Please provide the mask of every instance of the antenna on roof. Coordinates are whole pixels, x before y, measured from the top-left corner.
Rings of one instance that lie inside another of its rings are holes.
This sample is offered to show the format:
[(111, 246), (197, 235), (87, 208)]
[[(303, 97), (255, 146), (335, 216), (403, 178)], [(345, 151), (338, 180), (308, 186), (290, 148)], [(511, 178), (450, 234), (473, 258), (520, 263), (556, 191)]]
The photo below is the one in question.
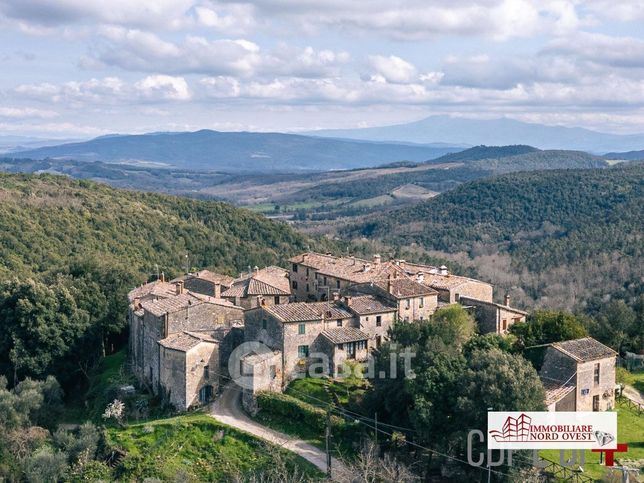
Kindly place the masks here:
[(159, 265), (157, 264), (155, 264), (156, 272), (156, 277), (158, 281), (160, 277), (159, 269)]

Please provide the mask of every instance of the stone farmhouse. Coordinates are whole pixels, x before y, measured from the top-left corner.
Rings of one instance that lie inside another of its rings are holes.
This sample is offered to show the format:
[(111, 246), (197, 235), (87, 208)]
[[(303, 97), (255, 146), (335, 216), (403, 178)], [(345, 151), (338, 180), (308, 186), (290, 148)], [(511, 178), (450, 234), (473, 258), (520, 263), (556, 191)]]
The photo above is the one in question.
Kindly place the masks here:
[(181, 279), (168, 283), (162, 279), (134, 289), (128, 294), (130, 335), (129, 344), (130, 362), (133, 372), (141, 383), (149, 388), (155, 394), (163, 397), (179, 409), (186, 409), (194, 405), (207, 402), (217, 391), (219, 383), (219, 374), (225, 373), (229, 354), (243, 339), (243, 308), (223, 299), (185, 290), (185, 280)]
[(257, 375), (251, 391), (283, 389), (290, 380), (319, 361), (308, 355), (315, 353), (324, 355), (325, 362), (318, 369), (329, 375), (337, 375), (347, 360), (365, 361), (371, 351), (387, 340), (389, 329), (395, 321), (429, 320), (439, 307), (459, 302), (476, 316), (481, 332), (505, 333), (513, 323), (525, 320), (526, 313), (509, 306), (509, 298), (502, 304), (493, 302), (493, 287), (488, 283), (448, 273), (447, 268), (409, 263), (403, 260), (382, 261), (378, 254), (369, 260), (308, 252), (289, 260), (290, 270), (272, 266), (261, 269), (257, 267), (236, 279), (206, 270), (186, 275), (169, 282), (162, 279), (134, 289), (129, 293), (130, 341), (130, 357), (133, 370), (140, 381), (181, 410), (207, 402), (217, 390), (221, 375), (226, 376), (228, 356), (242, 340), (262, 342), (272, 353), (268, 354), (249, 354), (239, 363), (244, 373)]
[(585, 338), (554, 343), (547, 348), (540, 372), (540, 377), (546, 392), (546, 403), (549, 411), (603, 411), (612, 409), (615, 404), (615, 367), (617, 352), (590, 337)]

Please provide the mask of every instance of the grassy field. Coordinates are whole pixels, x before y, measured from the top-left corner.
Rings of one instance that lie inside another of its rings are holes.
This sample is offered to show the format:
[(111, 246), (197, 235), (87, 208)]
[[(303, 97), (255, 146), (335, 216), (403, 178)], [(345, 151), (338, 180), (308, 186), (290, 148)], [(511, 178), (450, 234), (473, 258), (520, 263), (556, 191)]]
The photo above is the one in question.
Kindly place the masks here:
[(277, 460), (292, 471), (297, 471), (313, 480), (322, 476), (316, 469), (302, 458), (219, 423), (202, 412), (130, 425), (124, 428), (111, 427), (106, 430), (107, 445), (117, 447), (128, 452), (115, 470), (117, 479), (128, 481), (138, 481), (152, 477), (168, 481), (209, 481), (230, 481), (236, 478), (246, 478), (253, 474), (276, 468)]
[(333, 403), (350, 410), (364, 395), (369, 384), (363, 379), (353, 377), (339, 380), (324, 378), (306, 378), (294, 380), (287, 388), (286, 393), (292, 396), (314, 405), (331, 404)]
[[(627, 443), (629, 448), (627, 453), (616, 453), (616, 465), (622, 460), (639, 460), (644, 459), (644, 414), (639, 416), (624, 405), (619, 402), (617, 406), (618, 418), (618, 441), (621, 443)], [(586, 449), (585, 454), (586, 463), (583, 468), (585, 475), (590, 476), (598, 482), (602, 479), (607, 470), (605, 466), (599, 464), (599, 454)], [(555, 462), (559, 462), (559, 450), (546, 450), (540, 452), (541, 456)]]

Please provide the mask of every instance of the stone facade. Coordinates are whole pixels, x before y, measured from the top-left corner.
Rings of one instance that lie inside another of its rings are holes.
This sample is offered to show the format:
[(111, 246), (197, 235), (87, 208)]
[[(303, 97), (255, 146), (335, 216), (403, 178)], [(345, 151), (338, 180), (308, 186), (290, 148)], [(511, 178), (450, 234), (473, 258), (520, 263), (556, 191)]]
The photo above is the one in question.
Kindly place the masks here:
[[(540, 372), (547, 395), (550, 391), (559, 391), (560, 398), (555, 397), (549, 401), (549, 409), (558, 410), (571, 409), (574, 399), (574, 411), (604, 411), (614, 408), (615, 402), (615, 370), (616, 352), (593, 339), (588, 337), (586, 338), (552, 344), (547, 350), (544, 359)], [(575, 389), (569, 390), (560, 390), (566, 386)]]
[[(141, 383), (146, 386), (156, 395), (166, 398), (179, 409), (185, 409), (199, 401), (198, 393), (206, 384), (203, 373), (203, 366), (208, 366), (212, 374), (218, 374), (228, 367), (219, 360), (227, 357), (242, 337), (239, 327), (243, 327), (243, 308), (235, 306), (226, 301), (186, 291), (182, 279), (175, 283), (174, 291), (169, 289), (170, 284), (155, 282), (132, 291), (129, 296), (130, 350), (130, 363), (133, 372)], [(209, 393), (214, 394), (218, 385), (215, 380)], [(190, 336), (191, 333), (203, 333), (203, 336)], [(192, 347), (198, 342), (199, 348)]]
[(509, 306), (509, 301), (507, 297), (505, 305), (485, 301), (469, 297), (459, 296), (459, 302), (463, 305), (471, 309), (476, 320), (481, 334), (495, 333), (501, 335), (506, 335), (513, 324), (526, 321), (527, 312), (516, 309)]
[(283, 385), (283, 379), (282, 356), (280, 351), (257, 354), (251, 353), (241, 358), (241, 374), (247, 382), (244, 386), (242, 394), (242, 404), (245, 410), (253, 415), (258, 411), (256, 396), (258, 392), (264, 391), (275, 392), (281, 392)]

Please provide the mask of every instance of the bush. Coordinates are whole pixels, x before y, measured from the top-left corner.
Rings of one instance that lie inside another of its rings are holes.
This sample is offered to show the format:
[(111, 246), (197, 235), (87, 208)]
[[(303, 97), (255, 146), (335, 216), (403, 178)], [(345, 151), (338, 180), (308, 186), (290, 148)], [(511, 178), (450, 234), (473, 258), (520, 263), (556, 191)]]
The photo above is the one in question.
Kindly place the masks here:
[(53, 450), (47, 447), (43, 447), (34, 453), (27, 461), (25, 471), (27, 479), (30, 483), (47, 483), (59, 481), (64, 475), (67, 470), (67, 455), (62, 452)]

